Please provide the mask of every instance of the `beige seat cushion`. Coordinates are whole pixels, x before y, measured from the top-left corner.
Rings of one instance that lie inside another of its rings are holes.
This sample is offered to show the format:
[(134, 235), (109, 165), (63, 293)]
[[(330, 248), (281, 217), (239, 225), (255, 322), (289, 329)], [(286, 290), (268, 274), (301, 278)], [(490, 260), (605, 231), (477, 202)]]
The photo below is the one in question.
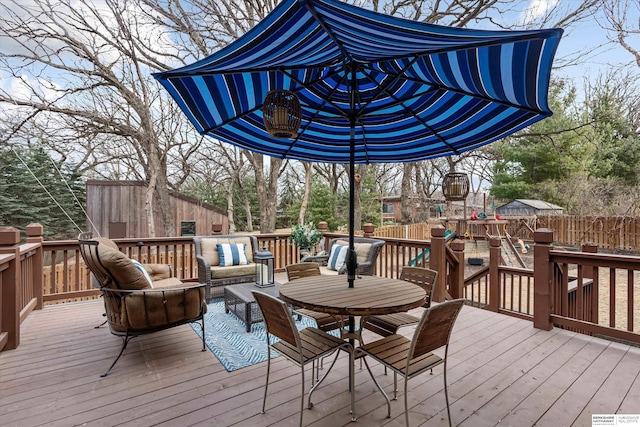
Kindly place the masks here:
[(251, 264), (253, 261), (253, 250), (250, 238), (245, 236), (243, 237), (219, 237), (203, 238), (201, 241), (202, 256), (208, 260), (211, 266), (219, 266), (220, 262), (218, 251), (216, 245), (220, 243), (221, 244), (227, 243), (234, 244), (245, 244), (245, 251), (247, 259)]
[(98, 248), (98, 253), (101, 261), (105, 267), (114, 277), (116, 281), (115, 286), (120, 289), (132, 290), (139, 289), (150, 289), (149, 283), (142, 272), (135, 267), (130, 258), (118, 250), (114, 250), (110, 245), (100, 241)]
[(219, 279), (233, 277), (246, 276), (251, 275), (255, 275), (256, 269), (256, 264), (250, 264), (246, 265), (240, 265), (220, 267), (220, 266), (211, 267), (211, 279)]
[(325, 266), (320, 266), (321, 275), (337, 275), (340, 273), (336, 270), (332, 270), (328, 268)]
[[(371, 250), (372, 243), (354, 243), (354, 248), (356, 252), (357, 258), (357, 263), (363, 263), (368, 261), (368, 257)], [(348, 246), (349, 242), (342, 239), (340, 239), (335, 242), (335, 244), (344, 246)]]

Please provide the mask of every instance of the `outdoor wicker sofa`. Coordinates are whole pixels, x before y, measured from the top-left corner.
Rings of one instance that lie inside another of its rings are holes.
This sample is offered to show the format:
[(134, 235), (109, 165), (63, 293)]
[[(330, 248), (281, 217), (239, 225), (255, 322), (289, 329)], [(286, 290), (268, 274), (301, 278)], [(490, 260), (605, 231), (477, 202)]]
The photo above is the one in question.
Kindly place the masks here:
[[(356, 275), (374, 275), (375, 263), (380, 249), (384, 246), (385, 242), (377, 239), (361, 237), (354, 237), (354, 247), (357, 257), (357, 266)], [(307, 256), (302, 258), (300, 262), (317, 262), (321, 267), (321, 273), (333, 275), (340, 274), (347, 274), (347, 269), (346, 262), (335, 269), (330, 268), (329, 262), (334, 246), (348, 246), (349, 242), (348, 238), (335, 238), (331, 240), (327, 253), (322, 255)]]
[[(199, 282), (209, 285), (206, 288), (206, 299), (208, 303), (214, 298), (218, 298), (223, 297), (223, 292), (224, 286), (234, 284), (249, 282), (255, 282), (256, 278), (256, 266), (253, 259), (258, 248), (258, 242), (256, 237), (252, 235), (212, 235), (210, 236), (196, 236), (193, 238), (195, 246), (195, 250), (198, 267), (198, 272)], [(249, 264), (220, 266), (220, 258), (217, 244), (245, 244), (245, 255)]]

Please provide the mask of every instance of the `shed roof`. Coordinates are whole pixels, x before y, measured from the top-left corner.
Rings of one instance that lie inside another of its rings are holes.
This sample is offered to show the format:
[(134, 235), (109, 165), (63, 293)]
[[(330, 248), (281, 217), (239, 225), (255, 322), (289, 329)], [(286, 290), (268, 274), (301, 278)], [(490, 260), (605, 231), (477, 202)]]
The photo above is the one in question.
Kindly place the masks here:
[(562, 207), (542, 200), (530, 199), (516, 199), (512, 201), (501, 206), (506, 206), (514, 202), (518, 202), (525, 205), (529, 206), (535, 209), (542, 210), (563, 210)]

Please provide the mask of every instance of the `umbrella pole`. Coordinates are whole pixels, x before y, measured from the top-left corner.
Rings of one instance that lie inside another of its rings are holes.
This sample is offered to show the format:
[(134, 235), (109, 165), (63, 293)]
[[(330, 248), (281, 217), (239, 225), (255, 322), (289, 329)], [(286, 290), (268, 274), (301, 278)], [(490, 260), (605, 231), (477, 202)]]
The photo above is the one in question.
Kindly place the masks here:
[(355, 220), (354, 216), (355, 204), (354, 186), (355, 188), (355, 127), (356, 123), (355, 108), (356, 69), (354, 64), (351, 67), (351, 80), (350, 119), (350, 156), (349, 189), (350, 189), (349, 200), (349, 256), (347, 261), (348, 287), (353, 289), (355, 280), (357, 259), (356, 257), (354, 241)]
[[(347, 264), (348, 282), (349, 288), (353, 288), (355, 279), (356, 267), (357, 260), (355, 251), (354, 238), (355, 222), (354, 215), (355, 195), (354, 197), (355, 175), (355, 164), (354, 159), (355, 155), (354, 152), (355, 150), (353, 142), (352, 142), (351, 145), (350, 173), (349, 182), (350, 191), (349, 200), (349, 255)], [(352, 128), (352, 133), (354, 132), (353, 127)], [(353, 134), (352, 136), (352, 140), (353, 141)]]

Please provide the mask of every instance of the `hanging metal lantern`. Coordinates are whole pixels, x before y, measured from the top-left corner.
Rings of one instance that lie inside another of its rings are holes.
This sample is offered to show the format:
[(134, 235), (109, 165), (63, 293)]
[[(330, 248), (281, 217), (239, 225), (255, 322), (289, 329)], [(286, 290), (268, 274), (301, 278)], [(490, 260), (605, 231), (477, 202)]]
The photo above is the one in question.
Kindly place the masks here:
[(295, 93), (287, 90), (272, 90), (267, 93), (262, 110), (265, 127), (271, 136), (279, 138), (293, 138), (297, 137), (301, 121), (301, 109), (299, 99)]
[(468, 177), (465, 173), (457, 172), (451, 172), (446, 174), (442, 183), (442, 191), (444, 196), (447, 201), (459, 201), (466, 200), (467, 194), (468, 196), (470, 186)]

